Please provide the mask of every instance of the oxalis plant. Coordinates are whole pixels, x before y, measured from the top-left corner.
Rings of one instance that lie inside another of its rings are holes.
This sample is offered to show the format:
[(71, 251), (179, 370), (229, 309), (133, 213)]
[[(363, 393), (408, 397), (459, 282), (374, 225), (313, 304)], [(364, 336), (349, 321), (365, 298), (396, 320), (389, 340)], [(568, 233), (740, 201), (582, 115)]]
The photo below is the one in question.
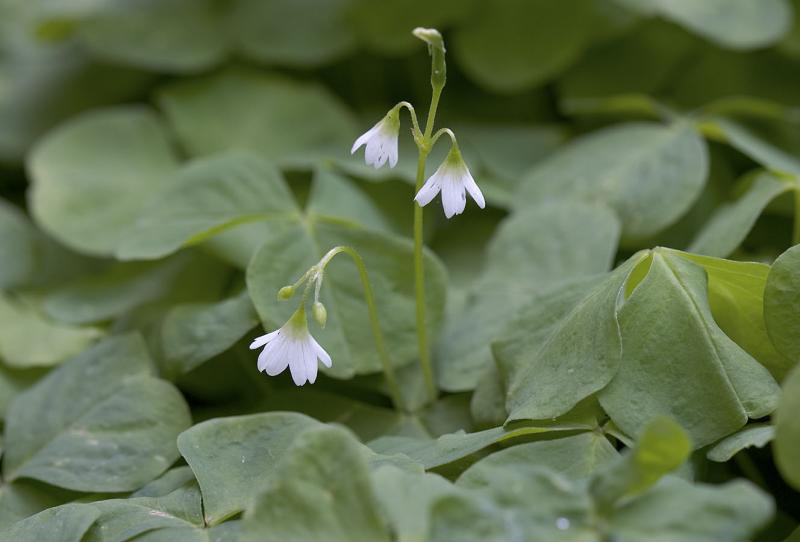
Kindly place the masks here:
[[(500, 0), (440, 2), (424, 6), (405, 0), (94, 2), (13, 2), (20, 9), (0, 10), (0, 409), (1, 419), (0, 542), (732, 542), (795, 542), (800, 534), (800, 207), (795, 110), (770, 99), (794, 99), (791, 75), (797, 53), (789, 1), (725, 2)], [(424, 119), (410, 102), (400, 101), (366, 132), (349, 107), (428, 94), (428, 60), (431, 96)], [(446, 129), (435, 123), (447, 76), (445, 57), (450, 65)], [(50, 14), (37, 27), (29, 19), (39, 6)], [(447, 50), (441, 33), (415, 24), (447, 27)], [(25, 34), (33, 27), (38, 40), (26, 47)], [(719, 86), (731, 96), (712, 99)]]
[[(411, 118), (413, 139), (418, 151), (414, 216), (414, 263), (416, 306), (416, 324), (420, 366), (431, 402), (438, 396), (428, 341), (425, 308), (425, 273), (423, 257), (423, 208), (440, 193), (444, 214), (448, 219), (465, 211), (467, 192), (481, 209), (485, 207), (484, 197), (464, 161), (454, 133), (448, 128), (441, 128), (434, 132), (437, 108), (446, 82), (445, 46), (441, 35), (436, 29), (416, 28), (412, 34), (426, 43), (431, 57), (431, 79), (432, 95), (426, 122), (422, 131), (414, 106), (403, 100), (389, 110), (384, 118), (357, 139), (352, 146), (351, 154), (364, 147), (366, 164), (378, 169), (388, 164), (391, 169), (397, 165), (401, 110), (407, 110)], [(312, 285), (314, 293), (312, 312), (318, 324), (324, 328), (327, 320), (327, 310), (319, 299), (326, 266), (334, 256), (341, 253), (349, 255), (357, 266), (363, 286), (376, 346), (395, 407), (399, 409), (403, 406), (397, 379), (383, 338), (367, 270), (361, 257), (352, 247), (334, 247), (295, 283), (279, 289), (278, 298), (284, 300), (291, 298), (297, 289), (306, 284), (299, 305), (286, 324), (279, 329), (257, 338), (250, 345), (251, 350), (263, 347), (258, 360), (258, 370), (274, 376), (289, 368), (294, 382), (298, 386), (315, 382), (318, 369), (318, 360), (328, 367), (332, 364), (331, 358), (309, 333), (306, 314), (306, 306)], [(437, 142), (445, 134), (450, 140), (450, 149), (444, 161), (425, 182), (426, 159)]]

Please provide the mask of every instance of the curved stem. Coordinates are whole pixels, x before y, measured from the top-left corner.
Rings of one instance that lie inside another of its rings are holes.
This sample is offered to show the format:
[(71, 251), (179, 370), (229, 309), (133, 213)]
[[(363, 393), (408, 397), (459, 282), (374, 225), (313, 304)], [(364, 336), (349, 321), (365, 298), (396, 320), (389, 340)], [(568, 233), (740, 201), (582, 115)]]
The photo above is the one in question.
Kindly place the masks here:
[(320, 273), (324, 272), (326, 266), (338, 253), (344, 253), (351, 257), (358, 270), (363, 287), (373, 336), (387, 382), (394, 407), (398, 411), (403, 409), (403, 404), (399, 386), (380, 325), (372, 288), (364, 262), (356, 250), (348, 246), (337, 246), (326, 253), (317, 265)]
[(448, 128), (441, 128), (432, 136), (430, 146), (433, 147), (441, 136), (446, 134), (450, 137), (451, 143), (455, 146), (457, 146), (457, 141), (454, 133)]
[(413, 135), (415, 142), (421, 141), (423, 134), (420, 128), (415, 110), (412, 104), (406, 101), (400, 101), (396, 107), (405, 108), (407, 109), (412, 122), (413, 128)]

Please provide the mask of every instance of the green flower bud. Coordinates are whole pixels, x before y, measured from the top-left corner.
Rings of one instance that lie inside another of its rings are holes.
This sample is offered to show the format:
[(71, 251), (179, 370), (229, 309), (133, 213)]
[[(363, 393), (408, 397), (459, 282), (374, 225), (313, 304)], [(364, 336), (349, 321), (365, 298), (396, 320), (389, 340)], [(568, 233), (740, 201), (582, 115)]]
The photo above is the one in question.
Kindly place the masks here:
[(291, 298), (294, 294), (295, 290), (294, 286), (289, 285), (281, 288), (279, 291), (277, 296), (279, 300), (287, 300)]
[(327, 310), (321, 302), (317, 301), (313, 305), (312, 309), (313, 315), (315, 319), (320, 326), (324, 328), (326, 324), (327, 320)]

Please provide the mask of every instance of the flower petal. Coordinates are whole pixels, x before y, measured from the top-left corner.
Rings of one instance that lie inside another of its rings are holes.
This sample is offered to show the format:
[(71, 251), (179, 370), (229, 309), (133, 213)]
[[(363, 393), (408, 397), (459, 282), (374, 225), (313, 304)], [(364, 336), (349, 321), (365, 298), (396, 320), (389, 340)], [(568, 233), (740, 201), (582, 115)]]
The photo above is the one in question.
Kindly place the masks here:
[(460, 179), (451, 173), (442, 184), (442, 201), (445, 215), (448, 219), (455, 215), (463, 213), (466, 203), (465, 188)]
[(264, 335), (260, 336), (253, 340), (249, 347), (251, 350), (259, 348), (272, 340), (278, 334), (280, 330), (275, 330), (275, 331), (268, 333)]
[(287, 367), (289, 359), (287, 355), (287, 350), (289, 345), (289, 341), (284, 339), (279, 342), (275, 342), (273, 347), (266, 356), (266, 362), (263, 371), (270, 376), (275, 376), (283, 372)]
[(351, 154), (354, 154), (356, 150), (365, 144), (371, 139), (373, 135), (376, 130), (376, 126), (375, 126), (357, 138), (353, 145), (351, 149)]
[(432, 201), (441, 189), (440, 177), (439, 177), (437, 172), (429, 178), (413, 199), (422, 207), (423, 207)]
[(313, 384), (317, 377), (318, 368), (316, 352), (315, 353), (314, 347), (310, 340), (302, 343), (303, 360), (305, 365), (306, 375), (309, 383)]
[(463, 178), (464, 180), (464, 186), (478, 206), (482, 209), (485, 208), (485, 200), (483, 195), (480, 189), (472, 176), (467, 169)]
[(311, 335), (310, 339), (317, 357), (326, 367), (330, 368), (332, 365), (332, 361), (330, 356)]
[(298, 386), (303, 386), (307, 380), (306, 369), (303, 359), (302, 342), (293, 341), (287, 353), (289, 367), (293, 381)]

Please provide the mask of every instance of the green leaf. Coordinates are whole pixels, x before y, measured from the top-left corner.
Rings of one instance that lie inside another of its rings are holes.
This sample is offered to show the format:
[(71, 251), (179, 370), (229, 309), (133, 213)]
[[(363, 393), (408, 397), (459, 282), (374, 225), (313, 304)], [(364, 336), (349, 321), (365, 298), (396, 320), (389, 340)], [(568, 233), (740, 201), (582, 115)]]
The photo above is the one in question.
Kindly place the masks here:
[(283, 542), (289, 540), (302, 540), (310, 542), (388, 542), (392, 539), (381, 515), (370, 478), (368, 464), (358, 441), (343, 429), (330, 427), (321, 427), (306, 432), (298, 437), (276, 466), (277, 474), (267, 490), (262, 493), (244, 515), (241, 542)]
[(540, 0), (503, 0), (490, 4), (482, 3), (466, 21), (456, 29), (452, 43), (458, 63), (471, 78), (489, 90), (508, 93), (522, 91), (541, 84), (557, 75), (578, 57), (586, 41), (589, 29), (593, 22), (593, 8), (591, 2), (575, 1), (568, 5)]
[(437, 474), (409, 472), (389, 465), (378, 468), (373, 473), (372, 480), (377, 497), (398, 542), (417, 542), (425, 540), (429, 527), (429, 510), (434, 502), (448, 495), (457, 495), (462, 493), (459, 488)]
[(674, 253), (703, 267), (707, 273), (709, 302), (713, 317), (723, 332), (769, 370), (779, 382), (791, 365), (790, 361), (775, 349), (767, 333), (764, 315), (764, 305), (765, 289), (770, 266), (754, 262), (739, 262), (675, 251)]
[(201, 496), (197, 483), (192, 479), (163, 496), (100, 500), (83, 506), (99, 511), (100, 515), (85, 537), (85, 542), (108, 542), (126, 540), (141, 540), (147, 542), (165, 541), (184, 542), (208, 542), (212, 539), (204, 529)]
[(38, 231), (23, 212), (4, 200), (0, 198), (0, 289), (7, 289), (25, 286), (40, 286), (56, 280), (62, 280), (90, 265), (87, 260), (66, 250)]
[(51, 317), (61, 321), (80, 324), (103, 321), (120, 316), (148, 302), (154, 301), (168, 293), (173, 287), (175, 282), (191, 263), (187, 257), (170, 259), (156, 264), (150, 263), (137, 263), (113, 264), (95, 274), (86, 275), (54, 289), (45, 295), (42, 308)]
[(554, 432), (584, 430), (592, 430), (596, 425), (596, 420), (583, 417), (566, 416), (556, 420), (541, 421), (513, 427), (497, 427), (473, 433), (466, 433), (462, 430), (433, 439), (427, 439), (399, 436), (388, 436), (379, 438), (369, 443), (370, 448), (377, 453), (387, 455), (398, 453), (407, 456), (427, 469), (439, 467), (463, 459), (492, 445), (505, 442), (520, 437)]
[(278, 463), (300, 434), (319, 425), (317, 421), (301, 414), (288, 412), (273, 412), (253, 415), (214, 419), (196, 425), (178, 436), (178, 448), (196, 476), (202, 491), (206, 524), (215, 525), (245, 509), (253, 498), (264, 489), (269, 481), (278, 471)]
[(104, 335), (103, 331), (94, 327), (81, 327), (57, 322), (44, 315), (31, 299), (13, 297), (0, 291), (0, 359), (8, 366), (15, 368), (47, 367), (58, 364), (64, 360), (81, 352)]
[(55, 542), (81, 542), (84, 536), (100, 514), (90, 507), (78, 504), (66, 504), (58, 507), (51, 508), (14, 524), (0, 532), (0, 540), (6, 542), (40, 542), (44, 540)]
[(47, 509), (66, 503), (77, 498), (78, 494), (31, 480), (19, 480), (12, 483), (4, 483), (0, 488), (0, 532), (15, 523)]
[(296, 213), (296, 205), (278, 170), (268, 162), (249, 153), (230, 152), (220, 155), (199, 159), (182, 168), (165, 189), (153, 195), (130, 229), (124, 232), (116, 252), (118, 258), (127, 260), (161, 258), (185, 246), (196, 244), (219, 232), (245, 222), (281, 218)]
[(775, 432), (775, 438), (773, 449), (776, 463), (785, 480), (796, 489), (800, 489), (800, 459), (797, 452), (800, 448), (800, 418), (797, 414), (800, 408), (800, 370), (796, 368), (789, 373), (783, 384), (783, 389), (780, 401), (774, 416)]
[(725, 142), (749, 157), (762, 166), (778, 173), (795, 174), (800, 173), (800, 162), (787, 152), (764, 140), (744, 126), (728, 119), (722, 118), (705, 119), (699, 129), (721, 136)]
[(545, 467), (571, 479), (588, 479), (595, 471), (605, 469), (619, 454), (603, 433), (588, 431), (576, 435), (515, 445), (490, 455), (480, 460), (468, 468), (457, 480), (460, 487), (478, 487), (488, 484), (497, 469), (520, 473)]
[(58, 486), (81, 491), (119, 492), (135, 490), (161, 473), (178, 457), (175, 438), (190, 422), (188, 407), (178, 391), (168, 383), (149, 376), (151, 367), (144, 344), (136, 334), (109, 338), (59, 367), (13, 401), (6, 418), (5, 437), (7, 444), (3, 465), (4, 479), (33, 478)]
[(518, 207), (549, 197), (582, 199), (595, 203), (599, 201), (607, 204), (616, 211), (622, 223), (623, 242), (630, 242), (654, 235), (673, 223), (687, 211), (701, 193), (708, 173), (708, 159), (706, 145), (691, 125), (682, 121), (668, 126), (651, 123), (631, 123), (618, 125), (583, 136), (534, 168), (520, 185), (517, 202)]
[(681, 63), (692, 50), (696, 40), (676, 26), (655, 20), (640, 22), (627, 31), (607, 41), (593, 44), (558, 82), (560, 99), (564, 110), (577, 113), (591, 103), (600, 104), (604, 102), (609, 105), (614, 101), (619, 104), (625, 95), (630, 99), (637, 95), (659, 95), (661, 90), (668, 84)]
[(30, 198), (32, 212), (39, 225), (55, 238), (76, 250), (95, 255), (112, 255), (122, 233), (133, 223), (145, 201), (169, 179), (177, 164), (160, 120), (151, 110), (139, 107), (118, 107), (82, 114), (61, 125), (39, 141), (29, 156), (27, 164), (32, 183)]
[(760, 423), (748, 425), (744, 428), (717, 443), (706, 453), (706, 457), (712, 461), (721, 462), (726, 462), (739, 452), (747, 448), (754, 447), (762, 448), (774, 439), (775, 431), (775, 427), (771, 425)]
[(259, 0), (237, 0), (232, 7), (228, 23), (239, 49), (246, 55), (256, 60), (267, 63), (308, 68), (328, 63), (352, 52), (356, 45), (354, 33), (348, 24), (348, 12), (353, 0), (281, 0), (266, 2)]
[(311, 188), (306, 208), (307, 212), (357, 224), (367, 229), (389, 233), (393, 231), (387, 218), (370, 198), (350, 180), (324, 166), (315, 169)]
[[(409, 364), (417, 357), (413, 260), (413, 245), (409, 240), (392, 235), (365, 230), (337, 219), (316, 215), (309, 215), (292, 221), (274, 222), (260, 249), (252, 259), (247, 271), (248, 289), (265, 328), (271, 330), (281, 327), (296, 309), (296, 304), (278, 300), (275, 295), (281, 287), (296, 281), (331, 248), (342, 245), (353, 247), (364, 260), (374, 292), (381, 325), (393, 363), (398, 366)], [(311, 331), (333, 359), (333, 367), (323, 371), (336, 378), (351, 378), (354, 374), (374, 373), (381, 369), (370, 325), (362, 286), (354, 263), (342, 255), (327, 267), (321, 299), (328, 311), (327, 328)], [(433, 254), (425, 251), (427, 322), (430, 337), (434, 337), (441, 323), (445, 298), (445, 270)]]
[(764, 292), (764, 316), (767, 332), (775, 348), (790, 360), (792, 364), (796, 364), (800, 359), (800, 340), (797, 336), (797, 331), (800, 324), (800, 247), (794, 246), (778, 257), (773, 264), (768, 275)]
[[(342, 424), (352, 431), (364, 442), (386, 435), (422, 436), (427, 437), (429, 433), (422, 425), (421, 421), (415, 417), (404, 415), (388, 408), (376, 406), (360, 401), (355, 398), (319, 390), (318, 388), (299, 388), (294, 387), (287, 389), (279, 389), (273, 390), (256, 404), (256, 409), (266, 411), (289, 411), (304, 414), (322, 422)], [(251, 370), (256, 371), (256, 361), (252, 360)]]
[(698, 2), (687, 0), (624, 0), (625, 4), (633, 6), (646, 13), (656, 13), (723, 47), (743, 50), (760, 48), (773, 44), (789, 31), (792, 12), (791, 5), (785, 0), (763, 0), (757, 4), (744, 0), (705, 0)]
[(787, 192), (791, 189), (791, 185), (768, 173), (763, 173), (756, 177), (746, 191), (737, 199), (720, 207), (698, 233), (688, 250), (697, 253), (720, 257), (727, 257), (738, 247), (745, 238), (766, 206), (778, 196)]
[(670, 418), (659, 416), (649, 421), (641, 433), (634, 447), (591, 480), (589, 487), (590, 492), (601, 508), (601, 513), (611, 511), (621, 500), (643, 493), (654, 485), (665, 475), (677, 468), (686, 461), (692, 450), (692, 445), (686, 432)]
[[(670, 415), (687, 431), (696, 447), (702, 447), (741, 428), (749, 418), (760, 418), (772, 412), (777, 404), (778, 386), (767, 370), (722, 332), (714, 320), (709, 307), (707, 277), (702, 268), (667, 250), (655, 249), (651, 254), (651, 263), (647, 274), (629, 295), (619, 312), (622, 352), (618, 371), (598, 396), (601, 404), (612, 420), (627, 434), (638, 435), (650, 419), (660, 415)], [(676, 394), (680, 395), (681, 401), (675, 401)]]
[(92, 55), (112, 63), (132, 66), (155, 71), (163, 71), (182, 74), (200, 71), (211, 67), (221, 61), (226, 53), (226, 37), (222, 30), (215, 2), (207, 0), (146, 0), (134, 2), (105, 2), (82, 18), (74, 22), (76, 38)]
[(612, 532), (618, 533), (623, 540), (672, 540), (714, 542), (744, 542), (750, 539), (774, 514), (774, 505), (771, 498), (748, 481), (734, 481), (719, 485), (692, 484), (675, 477), (667, 477), (655, 488), (638, 499), (618, 508), (608, 519)]
[(176, 305), (167, 312), (162, 323), (160, 345), (163, 356), (162, 370), (168, 377), (187, 373), (201, 364), (226, 350), (243, 337), (245, 333), (256, 326), (258, 319), (247, 292), (243, 292), (237, 295), (217, 302)]
[(566, 281), (607, 271), (616, 250), (620, 227), (615, 215), (606, 208), (578, 202), (563, 201), (540, 204), (514, 213), (501, 224), (488, 245), (484, 270), (468, 291), (464, 307), (448, 319), (437, 347), (437, 373), (439, 386), (449, 391), (460, 391), (474, 388), (486, 366), (492, 362), (491, 342), (502, 337), (518, 309), (530, 299)]
[(150, 82), (150, 76), (130, 69), (91, 62), (76, 43), (44, 43), (30, 35), (31, 21), (13, 15), (12, 10), (26, 8), (33, 4), (18, 2), (13, 9), (6, 0), (3, 6), (3, 24), (8, 23), (10, 28), (0, 30), (4, 42), (13, 35), (25, 34), (21, 44), (0, 43), (0, 87), (4, 88), (0, 100), (0, 162), (21, 164), (32, 144), (44, 133), (60, 122), (89, 108), (126, 101), (141, 93)]
[(185, 150), (191, 155), (204, 155), (230, 149), (250, 150), (274, 161), (281, 167), (305, 167), (320, 159), (345, 155), (358, 131), (350, 114), (341, 103), (324, 88), (308, 83), (295, 81), (281, 76), (242, 68), (231, 68), (215, 75), (174, 83), (160, 90), (158, 99)]
[(622, 293), (629, 275), (636, 266), (646, 258), (646, 253), (638, 253), (608, 275), (570, 285), (543, 299), (537, 299), (521, 311), (508, 336), (494, 345), (493, 352), (507, 373), (508, 391), (506, 405), (510, 413), (509, 420), (528, 419), (548, 419), (564, 414), (585, 398), (605, 387), (617, 372), (622, 352), (617, 315)]

